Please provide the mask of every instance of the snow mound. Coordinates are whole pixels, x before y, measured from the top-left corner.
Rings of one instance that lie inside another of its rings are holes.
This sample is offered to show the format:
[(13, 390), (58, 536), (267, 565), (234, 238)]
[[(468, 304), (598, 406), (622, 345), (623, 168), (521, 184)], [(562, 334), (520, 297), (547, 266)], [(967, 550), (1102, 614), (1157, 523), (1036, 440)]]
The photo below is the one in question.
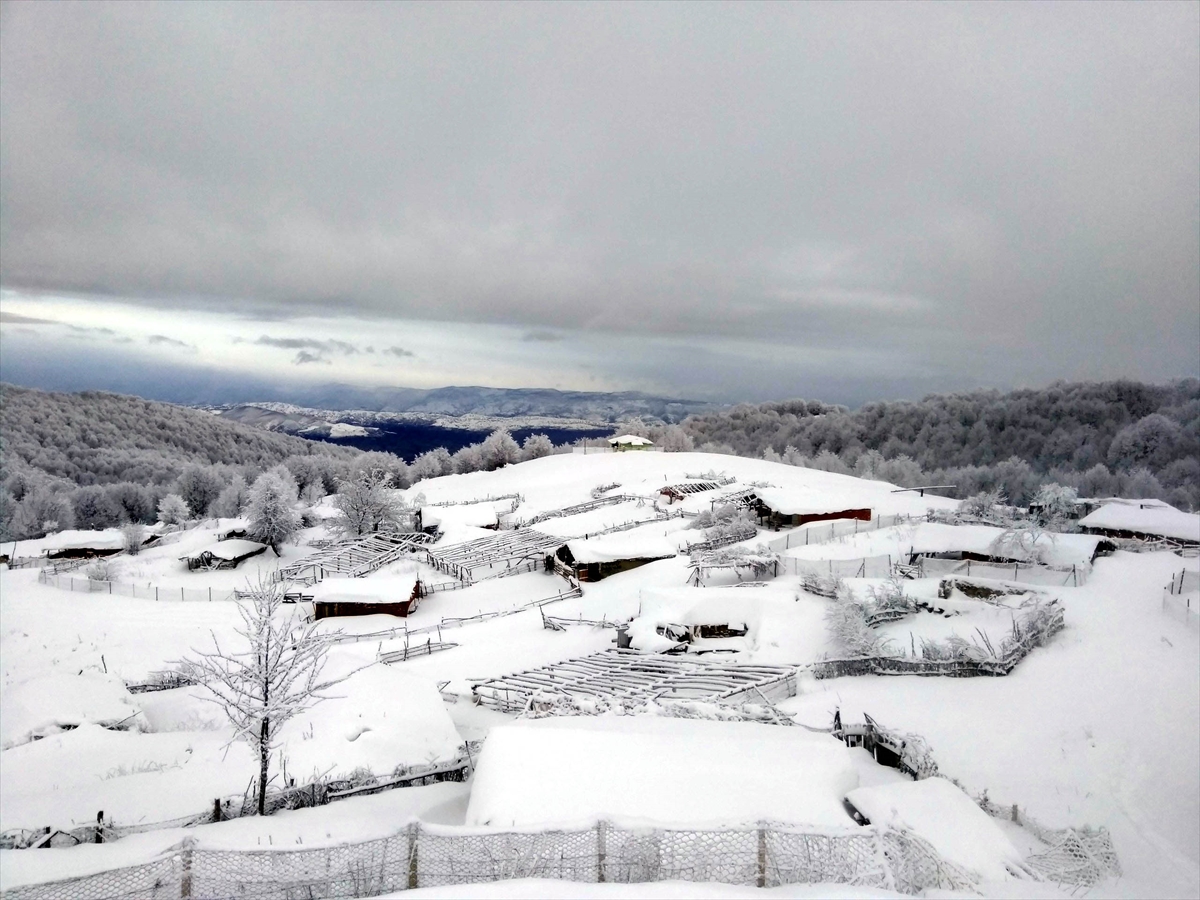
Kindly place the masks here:
[(0, 748), (5, 750), (57, 732), (87, 724), (94, 724), (111, 727), (121, 723), (128, 728), (144, 728), (145, 721), (121, 679), (110, 675), (57, 673), (34, 678), (5, 687), (0, 704)]
[(491, 729), (479, 758), (466, 818), (467, 825), (517, 827), (575, 823), (603, 818), (675, 825), (735, 825), (766, 819), (839, 830), (852, 824), (841, 800), (859, 781), (846, 747), (829, 735), (763, 724), (638, 716), (598, 717), (562, 717), (520, 721)]
[(1160, 501), (1113, 499), (1078, 521), (1081, 527), (1130, 532), (1160, 536), (1191, 542), (1200, 542), (1200, 515), (1186, 513)]
[(463, 743), (433, 681), (408, 675), (380, 663), (361, 670), (325, 692), (330, 699), (320, 702), (285, 725), (280, 735), (289, 775), (299, 784), (308, 781), (311, 775), (322, 773), (335, 778), (363, 767), (379, 777), (387, 777), (399, 768), (453, 760), (458, 756)]
[(874, 824), (890, 825), (906, 829), (925, 839), (947, 860), (965, 868), (987, 881), (1005, 881), (1023, 868), (1021, 855), (993, 819), (975, 804), (966, 793), (945, 778), (935, 777), (915, 782), (905, 782), (858, 788), (848, 793), (847, 800)]

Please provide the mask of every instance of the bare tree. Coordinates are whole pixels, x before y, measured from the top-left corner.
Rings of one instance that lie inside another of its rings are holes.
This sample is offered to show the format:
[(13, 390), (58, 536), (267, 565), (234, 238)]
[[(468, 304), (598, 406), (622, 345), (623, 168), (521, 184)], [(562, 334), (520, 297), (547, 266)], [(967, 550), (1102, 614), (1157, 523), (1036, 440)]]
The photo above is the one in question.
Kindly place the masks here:
[(283, 610), (284, 584), (261, 579), (248, 585), (247, 597), (238, 605), (243, 625), (237, 631), (245, 646), (237, 650), (223, 648), (213, 633), (214, 650), (207, 652), (193, 651), (197, 656), (181, 661), (188, 674), (212, 695), (205, 698), (219, 705), (235, 730), (235, 738), (248, 741), (258, 760), (257, 814), (264, 815), (271, 755), (278, 748), (278, 736), (285, 723), (327, 697), (321, 693), (343, 679), (322, 679), (328, 645), (327, 635), (317, 635), (314, 624), (304, 625)]

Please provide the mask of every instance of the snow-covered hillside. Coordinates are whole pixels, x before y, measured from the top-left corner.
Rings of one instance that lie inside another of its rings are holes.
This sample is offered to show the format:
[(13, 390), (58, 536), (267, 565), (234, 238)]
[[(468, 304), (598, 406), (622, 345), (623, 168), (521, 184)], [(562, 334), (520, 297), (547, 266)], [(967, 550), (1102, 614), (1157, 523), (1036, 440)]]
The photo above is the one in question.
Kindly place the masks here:
[[(321, 619), (317, 630), (332, 637), (328, 669), (350, 677), (289, 727), (283, 748), (289, 778), (380, 778), (453, 758), (465, 742), (483, 740), (478, 797), (473, 783), (401, 788), (309, 809), (188, 828), (200, 848), (297, 848), (392, 835), (412, 816), (437, 827), (637, 817), (658, 825), (764, 818), (823, 829), (859, 828), (838, 804), (850, 789), (910, 783), (904, 775), (809, 729), (829, 730), (836, 710), (845, 724), (874, 720), (926, 740), (940, 772), (974, 799), (982, 794), (1045, 829), (1103, 827), (1110, 833), (1124, 872), (1091, 888), (1094, 896), (1195, 896), (1200, 890), (1200, 634), (1194, 609), (1164, 599), (1164, 586), (1200, 565), (1167, 551), (1096, 558), (1082, 587), (992, 582), (998, 595), (980, 598), (941, 589), (940, 579), (848, 578), (833, 597), (805, 590), (804, 565), (953, 549), (986, 554), (996, 530), (924, 522), (928, 510), (953, 510), (956, 501), (898, 491), (893, 485), (751, 459), (694, 453), (560, 454), (493, 471), (431, 479), (408, 490), (444, 528), (431, 550), (393, 559), (354, 585), (385, 600), (415, 577), (432, 589), (407, 619), (378, 615)], [(244, 742), (240, 744), (198, 686), (131, 695), (122, 690), (216, 640), (232, 647), (240, 618), (227, 592), (315, 552), (307, 542), (329, 537), (324, 525), (308, 529), (277, 558), (268, 551), (231, 570), (189, 572), (179, 558), (235, 524), (227, 520), (189, 529), (162, 545), (111, 561), (113, 587), (39, 583), (39, 569), (0, 570), (0, 668), (6, 748), (0, 755), (0, 830), (70, 829), (94, 822), (100, 810), (118, 826), (162, 823), (211, 810), (213, 799), (241, 795), (257, 769)], [(614, 649), (618, 624), (633, 621), (635, 632), (678, 646), (672, 627), (695, 630), (675, 663), (795, 667), (791, 696), (774, 703), (797, 728), (743, 721), (659, 727), (642, 718), (664, 713), (673, 696), (638, 701), (632, 675), (603, 703), (579, 694), (603, 719), (577, 723), (515, 723), (516, 714), (476, 703), (475, 685), (529, 671), (548, 705), (563, 663)], [(750, 576), (735, 567), (698, 569), (687, 551), (575, 587), (543, 565), (543, 554), (479, 565), (468, 585), (432, 564), (447, 545), (478, 539), (495, 542), (524, 524), (566, 545), (610, 530), (621, 553), (686, 547), (708, 536), (694, 522), (721, 496), (767, 484), (815, 509), (871, 511), (853, 533), (830, 540), (828, 521), (778, 533), (764, 530), (722, 552), (780, 559), (778, 571)], [(1066, 627), (1020, 661), (1009, 676), (968, 678), (868, 675), (815, 678), (813, 664), (847, 654), (828, 624), (838, 603), (875, 603), (899, 585), (910, 606), (871, 625), (887, 653), (916, 659), (922, 637), (942, 647), (958, 639), (975, 654), (1001, 643), (1030, 608), (1058, 600)], [(40, 851), (0, 850), (0, 889), (154, 860), (183, 838), (180, 828), (154, 829), (110, 843)], [(1011, 876), (1013, 848), (1025, 856), (1046, 849), (1030, 828), (996, 818), (995, 854), (946, 844), (962, 866), (981, 859), (977, 890), (986, 896), (1056, 896), (1057, 887)], [(790, 745), (832, 744), (838, 763), (792, 767), (775, 790)], [(1065, 535), (1051, 542), (1047, 562), (1089, 564), (1095, 539)], [(931, 824), (925, 799), (895, 813), (934, 844), (948, 835)], [(679, 743), (668, 773), (636, 765), (639, 751)], [(669, 504), (658, 490), (690, 480), (727, 482)], [(586, 771), (575, 764), (590, 735), (612, 747)], [(625, 896), (602, 887), (559, 884), (554, 896)], [(542, 769), (580, 784), (531, 788)], [(162, 587), (159, 600), (121, 595), (133, 584)], [(620, 499), (572, 514), (549, 515), (605, 496)], [(820, 821), (798, 799), (789, 817), (789, 797), (820, 798)], [(874, 804), (909, 793), (881, 790), (861, 795)], [(497, 886), (472, 888), (475, 896), (508, 896)]]

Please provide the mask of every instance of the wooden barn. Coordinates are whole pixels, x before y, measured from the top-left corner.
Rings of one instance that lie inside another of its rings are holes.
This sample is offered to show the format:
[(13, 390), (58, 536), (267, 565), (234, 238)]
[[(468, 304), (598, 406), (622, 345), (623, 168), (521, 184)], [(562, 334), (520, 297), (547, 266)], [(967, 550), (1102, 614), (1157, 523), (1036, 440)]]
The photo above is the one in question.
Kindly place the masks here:
[(259, 555), (267, 549), (267, 545), (249, 540), (231, 539), (221, 540), (199, 549), (179, 559), (186, 562), (189, 570), (233, 569), (246, 559)]
[(607, 439), (609, 444), (613, 452), (638, 451), (647, 450), (654, 446), (653, 442), (646, 438), (634, 435), (624, 434)]
[(377, 575), (360, 578), (330, 578), (313, 585), (310, 591), (315, 619), (350, 616), (387, 615), (404, 618), (416, 611), (424, 594), (423, 587), (414, 572), (406, 575)]
[(580, 582), (595, 582), (612, 575), (663, 559), (671, 558), (677, 555), (677, 546), (662, 533), (646, 534), (642, 528), (586, 539), (568, 541), (559, 548), (555, 555), (559, 563), (567, 568)]
[(759, 489), (754, 492), (753, 509), (761, 524), (778, 529), (784, 527), (796, 527), (810, 523), (837, 519), (871, 521), (872, 509), (859, 507), (838, 508), (830, 504), (816, 504), (801, 494), (777, 489)]

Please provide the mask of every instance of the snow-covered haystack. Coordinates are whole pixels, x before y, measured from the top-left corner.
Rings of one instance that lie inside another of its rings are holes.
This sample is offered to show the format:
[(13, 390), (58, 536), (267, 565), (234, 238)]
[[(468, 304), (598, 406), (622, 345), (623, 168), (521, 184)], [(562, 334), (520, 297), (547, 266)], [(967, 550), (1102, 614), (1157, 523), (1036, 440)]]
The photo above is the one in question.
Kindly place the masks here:
[(987, 881), (1004, 881), (1024, 871), (1021, 854), (992, 818), (955, 784), (940, 776), (913, 782), (902, 782), (858, 788), (848, 793), (847, 800), (873, 824), (893, 826), (907, 830), (927, 840), (944, 859), (961, 866)]
[(463, 743), (433, 681), (413, 676), (384, 665), (373, 665), (356, 672), (326, 692), (329, 697), (286, 724), (280, 736), (288, 773), (299, 785), (317, 777), (334, 778), (364, 769), (381, 778), (413, 766), (453, 760), (459, 755)]
[(841, 799), (859, 784), (848, 749), (832, 736), (754, 723), (645, 716), (562, 717), (527, 720), (491, 729), (476, 768), (466, 819), (468, 825), (515, 827), (576, 823), (604, 818), (633, 823), (719, 826), (770, 820), (823, 828), (844, 828), (852, 824)]
[(37, 677), (5, 687), (0, 702), (0, 749), (7, 749), (42, 737), (88, 724), (132, 730), (144, 730), (147, 722), (120, 678), (97, 673), (79, 674), (55, 673)]

